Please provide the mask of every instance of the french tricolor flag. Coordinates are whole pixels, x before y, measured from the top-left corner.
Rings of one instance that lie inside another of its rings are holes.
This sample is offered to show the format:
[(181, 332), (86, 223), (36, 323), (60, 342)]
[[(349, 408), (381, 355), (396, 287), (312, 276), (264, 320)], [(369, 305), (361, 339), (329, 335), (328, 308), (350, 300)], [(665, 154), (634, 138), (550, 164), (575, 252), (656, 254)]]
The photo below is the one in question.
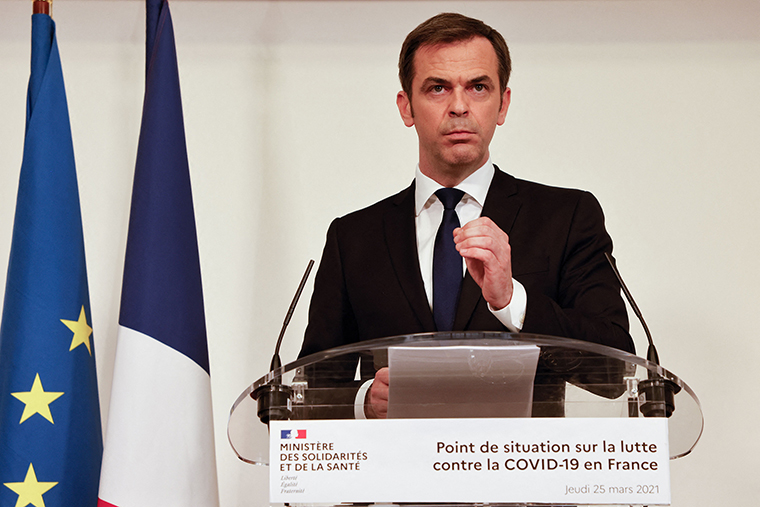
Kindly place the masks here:
[(147, 0), (146, 85), (134, 181), (121, 299), (118, 340), (99, 492), (99, 507), (217, 507), (218, 499), (208, 355), (199, 258), (172, 23), (167, 0)]
[(299, 430), (281, 430), (281, 439), (306, 439), (306, 429), (301, 429)]

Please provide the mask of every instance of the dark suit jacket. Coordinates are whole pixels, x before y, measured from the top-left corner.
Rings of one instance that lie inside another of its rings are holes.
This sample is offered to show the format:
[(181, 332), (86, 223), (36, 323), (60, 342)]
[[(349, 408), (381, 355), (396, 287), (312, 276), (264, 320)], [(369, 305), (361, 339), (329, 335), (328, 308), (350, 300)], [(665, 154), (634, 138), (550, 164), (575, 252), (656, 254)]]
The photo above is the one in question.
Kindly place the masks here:
[[(527, 310), (522, 332), (581, 339), (633, 352), (633, 343), (627, 331), (628, 321), (618, 282), (603, 253), (612, 251), (612, 242), (605, 229), (602, 209), (589, 192), (551, 187), (515, 178), (496, 169), (481, 216), (488, 216), (510, 236), (513, 276), (526, 288)], [(327, 234), (327, 241), (316, 277), (301, 357), (330, 348), (374, 338), (435, 331), (435, 325), (423, 285), (416, 247), (414, 212), (414, 188), (413, 184), (401, 192), (369, 207), (333, 221)], [(490, 312), (478, 286), (468, 273), (464, 280), (453, 330), (508, 331)]]

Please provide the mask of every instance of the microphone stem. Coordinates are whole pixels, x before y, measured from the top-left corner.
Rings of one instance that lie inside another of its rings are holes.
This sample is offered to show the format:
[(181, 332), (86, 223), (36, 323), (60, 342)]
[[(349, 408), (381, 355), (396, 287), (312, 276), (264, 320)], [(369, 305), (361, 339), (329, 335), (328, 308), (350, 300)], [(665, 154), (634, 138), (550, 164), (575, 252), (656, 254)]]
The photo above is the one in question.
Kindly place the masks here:
[(632, 309), (642, 325), (649, 344), (647, 355), (647, 360), (659, 366), (659, 359), (651, 334), (642, 314), (634, 300), (632, 295), (628, 289), (614, 263), (611, 256), (607, 252), (603, 252), (619, 282), (624, 294)]
[(311, 270), (314, 264), (313, 258), (308, 264), (295, 295), (290, 305), (287, 313), (277, 341), (275, 351), (270, 366), (270, 371), (280, 368), (282, 365), (279, 355), (281, 345), (286, 329), (288, 326), (294, 312), (295, 308), (302, 293)]

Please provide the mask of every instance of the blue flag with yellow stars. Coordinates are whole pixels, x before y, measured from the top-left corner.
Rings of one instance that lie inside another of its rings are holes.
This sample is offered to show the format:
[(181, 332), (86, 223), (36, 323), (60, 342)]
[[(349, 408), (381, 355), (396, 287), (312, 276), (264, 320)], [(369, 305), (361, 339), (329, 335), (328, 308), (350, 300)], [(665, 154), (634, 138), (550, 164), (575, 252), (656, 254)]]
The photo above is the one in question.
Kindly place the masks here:
[(73, 149), (62, 71), (55, 35), (55, 24), (47, 14), (33, 14), (31, 72), (28, 89), (25, 139), (0, 333), (0, 506), (96, 506), (102, 449), (102, 440), (93, 337), (86, 271), (83, 234)]

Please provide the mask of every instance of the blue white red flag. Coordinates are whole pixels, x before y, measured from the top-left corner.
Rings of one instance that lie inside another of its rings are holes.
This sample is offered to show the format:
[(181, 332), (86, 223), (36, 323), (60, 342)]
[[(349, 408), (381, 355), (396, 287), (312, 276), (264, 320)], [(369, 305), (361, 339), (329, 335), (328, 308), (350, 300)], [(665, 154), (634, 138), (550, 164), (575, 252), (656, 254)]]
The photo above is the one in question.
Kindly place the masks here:
[(301, 429), (299, 430), (281, 430), (281, 439), (306, 439), (306, 429)]
[(122, 289), (118, 339), (99, 495), (99, 506), (134, 507), (209, 507), (218, 505), (218, 494), (206, 330), (197, 239), (185, 138), (174, 35), (168, 3), (164, 0), (147, 0), (146, 85), (135, 173)]
[(19, 506), (96, 506), (102, 447), (100, 414), (82, 224), (73, 148), (66, 96), (54, 22), (47, 14), (33, 14), (31, 72), (27, 96), (26, 129), (0, 335), (0, 505)]

